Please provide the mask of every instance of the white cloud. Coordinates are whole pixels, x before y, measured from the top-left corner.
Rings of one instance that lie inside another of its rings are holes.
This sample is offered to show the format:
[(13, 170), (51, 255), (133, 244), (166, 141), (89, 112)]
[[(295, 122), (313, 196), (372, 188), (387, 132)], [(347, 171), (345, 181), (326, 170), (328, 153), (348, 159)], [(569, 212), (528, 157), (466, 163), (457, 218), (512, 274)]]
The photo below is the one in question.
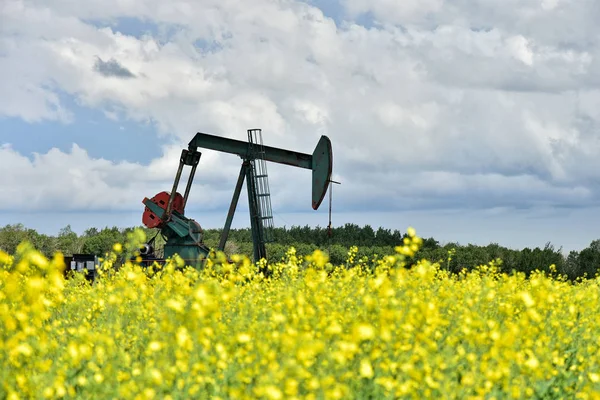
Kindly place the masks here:
[[(311, 153), (320, 135), (327, 134), (333, 141), (336, 178), (344, 181), (337, 198), (346, 207), (432, 207), (564, 205), (581, 206), (597, 203), (600, 166), (597, 156), (600, 116), (597, 106), (599, 95), (598, 43), (586, 39), (599, 33), (588, 2), (546, 1), (427, 1), (349, 0), (344, 3), (351, 16), (371, 12), (380, 24), (368, 29), (349, 21), (339, 27), (318, 9), (298, 1), (219, 1), (187, 2), (127, 1), (79, 2), (60, 0), (26, 2), (9, 0), (0, 5), (4, 21), (0, 31), (0, 88), (10, 94), (0, 100), (0, 115), (17, 116), (30, 121), (74, 119), (60, 101), (59, 92), (77, 97), (84, 105), (102, 110), (108, 118), (150, 121), (174, 141), (162, 157), (146, 166), (92, 159), (77, 145), (69, 154), (54, 150), (30, 160), (7, 147), (2, 149), (2, 166), (8, 171), (3, 182), (22, 203), (4, 202), (0, 208), (51, 206), (65, 208), (138, 207), (141, 197), (170, 188), (181, 150), (198, 130), (244, 140), (247, 128), (262, 127), (266, 144)], [(199, 168), (197, 206), (227, 206), (239, 166), (239, 158), (205, 151)], [(273, 203), (280, 209), (309, 209), (305, 196), (297, 194), (310, 184), (310, 173), (287, 167), (272, 167)], [(109, 26), (116, 18), (139, 17), (158, 25), (159, 35), (126, 36)], [(111, 61), (135, 77), (126, 79), (100, 74), (94, 66), (98, 59)]]
[(507, 43), (508, 47), (511, 52), (513, 57), (522, 62), (526, 65), (531, 66), (533, 65), (534, 55), (528, 45), (528, 40), (521, 35), (519, 35), (512, 37), (508, 38)]
[[(170, 146), (162, 157), (153, 161), (147, 166), (126, 162), (113, 162), (103, 159), (92, 159), (85, 150), (74, 144), (68, 153), (54, 148), (45, 154), (34, 154), (29, 158), (18, 153), (9, 145), (5, 144), (0, 149), (0, 170), (11, 172), (0, 175), (0, 184), (4, 194), (0, 200), (0, 209), (6, 210), (37, 211), (78, 210), (134, 210), (139, 208), (141, 216), (143, 209), (142, 201), (144, 197), (150, 197), (163, 190), (170, 191), (177, 169), (181, 152), (181, 147)], [(191, 207), (200, 205), (209, 210), (222, 204), (230, 197), (230, 188), (219, 184), (237, 171), (230, 166), (214, 167), (220, 163), (217, 155), (208, 153), (201, 158), (189, 203)], [(187, 166), (180, 182), (179, 191), (183, 194), (189, 171)]]
[(407, 23), (424, 18), (433, 13), (439, 12), (444, 7), (445, 0), (405, 0), (401, 1), (391, 0), (347, 0), (344, 2), (350, 15), (355, 16), (366, 13), (372, 13), (376, 19), (380, 19), (397, 23)]

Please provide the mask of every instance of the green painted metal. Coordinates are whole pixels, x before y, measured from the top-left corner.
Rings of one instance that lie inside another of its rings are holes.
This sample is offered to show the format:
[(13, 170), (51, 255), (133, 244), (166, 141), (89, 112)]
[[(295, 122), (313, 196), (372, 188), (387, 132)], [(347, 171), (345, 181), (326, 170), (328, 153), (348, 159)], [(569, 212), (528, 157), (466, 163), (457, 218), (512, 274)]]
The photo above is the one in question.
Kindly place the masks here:
[(189, 143), (189, 152), (196, 152), (197, 148), (203, 148), (238, 155), (243, 161), (240, 172), (218, 248), (222, 250), (224, 249), (241, 190), (244, 180), (247, 186), (253, 244), (254, 261), (258, 261), (266, 256), (265, 242), (261, 212), (259, 212), (258, 195), (254, 176), (256, 172), (254, 163), (258, 159), (312, 170), (312, 209), (318, 209), (327, 191), (331, 176), (333, 159), (331, 142), (326, 135), (321, 137), (312, 155), (279, 148), (261, 145), (260, 152), (253, 151), (253, 141), (246, 142), (204, 133), (198, 132)]
[(255, 182), (253, 175), (255, 172), (251, 161), (245, 160), (242, 164), (224, 227), (219, 244), (218, 249), (222, 251), (224, 249), (230, 229), (244, 181), (246, 181), (248, 194), (251, 228), (253, 243), (253, 259), (256, 261), (266, 257), (266, 250), (262, 225), (260, 220), (261, 216), (258, 210)]
[(251, 224), (254, 246), (254, 260), (257, 261), (266, 257), (263, 217), (260, 211), (259, 196), (264, 196), (268, 193), (261, 193), (260, 183), (255, 179), (256, 169), (255, 162), (268, 161), (312, 170), (312, 209), (318, 209), (328, 189), (332, 171), (332, 147), (328, 136), (322, 136), (312, 154), (308, 154), (262, 145), (262, 137), (260, 141), (260, 151), (256, 152), (256, 143), (248, 142), (198, 132), (189, 143), (189, 150), (183, 150), (173, 187), (166, 209), (162, 208), (147, 198), (143, 203), (161, 219), (160, 232), (165, 238), (164, 257), (169, 258), (176, 254), (185, 259), (187, 264), (199, 267), (210, 252), (209, 248), (202, 243), (202, 230), (197, 222), (184, 216), (185, 211), (179, 212), (171, 208), (184, 165), (192, 167), (185, 191), (183, 209), (185, 208), (193, 179), (201, 154), (197, 149), (202, 148), (239, 155), (243, 160), (238, 179), (218, 248), (223, 251), (225, 245), (242, 187), (245, 179), (247, 184)]
[(273, 230), (274, 226), (270, 191), (270, 187), (268, 179), (268, 170), (266, 161), (264, 159), (264, 147), (261, 129), (248, 129), (248, 140), (252, 145), (254, 160), (251, 162), (254, 168), (255, 190), (256, 199), (260, 216), (260, 222), (263, 232), (263, 239), (265, 243), (273, 242)]
[(246, 182), (248, 195), (251, 229), (253, 240), (253, 258), (255, 262), (261, 260), (262, 258), (266, 258), (266, 251), (262, 221), (260, 220), (261, 216), (258, 207), (257, 194), (257, 190), (255, 186), (255, 167), (252, 165), (246, 169)]
[[(186, 265), (195, 266), (200, 266), (205, 258), (206, 258), (210, 251), (208, 247), (201, 243), (201, 231), (195, 221), (191, 220), (184, 221), (182, 223), (187, 223), (187, 229), (189, 233), (183, 236), (180, 233), (172, 234), (171, 235), (167, 228), (164, 233), (167, 239), (164, 248), (164, 257), (167, 258), (172, 257), (177, 254), (186, 261)], [(172, 216), (176, 218), (178, 217), (177, 212), (174, 212)]]
[[(333, 159), (331, 141), (326, 135), (321, 137), (312, 155), (268, 146), (263, 146), (264, 152), (262, 158), (267, 161), (313, 170), (312, 195), (312, 207), (315, 211), (318, 209), (327, 191), (329, 181), (331, 176)], [(246, 160), (252, 160), (251, 144), (247, 142), (198, 132), (189, 143), (190, 150), (194, 151), (198, 148), (204, 148), (237, 155)]]
[(250, 167), (250, 162), (245, 160), (242, 164), (234, 192), (228, 213), (223, 231), (222, 232), (219, 244), (218, 249), (222, 251), (224, 250), (227, 239), (230, 229), (237, 205), (246, 174), (246, 169)]
[(326, 136), (322, 136), (319, 141), (311, 157), (312, 181), (312, 207), (316, 210), (320, 205), (327, 191), (332, 172), (333, 157), (332, 152), (332, 147), (330, 139)]
[[(252, 159), (252, 153), (251, 144), (243, 141), (202, 133), (197, 133), (193, 139), (189, 143), (189, 148), (192, 149), (199, 147), (237, 155), (244, 159)], [(268, 146), (263, 146), (264, 150), (264, 159), (267, 161), (290, 165), (307, 169), (312, 169), (312, 155)]]

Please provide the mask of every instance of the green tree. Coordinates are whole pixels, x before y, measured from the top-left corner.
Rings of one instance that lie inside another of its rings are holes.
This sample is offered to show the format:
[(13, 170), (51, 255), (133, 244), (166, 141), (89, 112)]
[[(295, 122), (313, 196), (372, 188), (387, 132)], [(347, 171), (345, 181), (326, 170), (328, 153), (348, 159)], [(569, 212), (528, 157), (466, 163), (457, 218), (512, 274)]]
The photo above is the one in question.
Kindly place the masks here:
[(593, 240), (587, 248), (583, 249), (579, 254), (577, 258), (578, 270), (577, 277), (584, 277), (591, 278), (595, 277), (597, 273), (600, 266), (600, 240)]
[(117, 227), (110, 228), (106, 227), (94, 235), (92, 235), (85, 237), (82, 246), (82, 252), (88, 254), (94, 254), (98, 256), (102, 256), (109, 252), (115, 243), (123, 243), (126, 238), (126, 233)]
[(26, 228), (22, 223), (7, 225), (0, 229), (0, 249), (9, 254), (14, 254), (18, 245), (26, 240), (31, 243), (46, 256), (51, 256), (56, 250), (56, 244), (54, 238), (43, 234), (39, 234), (36, 230)]
[(58, 238), (57, 236), (56, 250), (62, 253), (67, 256), (70, 256), (74, 254), (81, 253), (83, 243), (75, 232), (72, 230), (70, 225), (67, 225), (59, 231)]

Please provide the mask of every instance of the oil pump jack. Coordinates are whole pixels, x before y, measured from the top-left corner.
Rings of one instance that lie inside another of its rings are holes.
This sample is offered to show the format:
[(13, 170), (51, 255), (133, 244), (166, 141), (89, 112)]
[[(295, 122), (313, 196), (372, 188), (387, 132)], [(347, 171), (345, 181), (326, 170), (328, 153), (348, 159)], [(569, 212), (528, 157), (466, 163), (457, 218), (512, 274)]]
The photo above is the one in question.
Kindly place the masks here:
[[(200, 148), (238, 155), (243, 160), (217, 250), (224, 250), (244, 181), (247, 187), (253, 247), (253, 257), (255, 262), (266, 257), (265, 243), (270, 241), (269, 232), (272, 227), (272, 219), (266, 161), (312, 170), (312, 209), (318, 209), (327, 191), (331, 179), (333, 155), (330, 139), (326, 136), (321, 136), (312, 154), (308, 154), (262, 145), (262, 133), (260, 129), (249, 129), (248, 134), (248, 142), (198, 132), (188, 144), (188, 149), (182, 149), (179, 165), (171, 192), (161, 192), (150, 199), (146, 197), (143, 201), (145, 208), (142, 218), (144, 225), (149, 228), (157, 228), (165, 239), (164, 252), (164, 260), (177, 254), (185, 260), (187, 265), (199, 266), (211, 250), (203, 242), (201, 226), (194, 220), (185, 216), (185, 210), (194, 176), (201, 157)], [(183, 197), (177, 190), (184, 165), (191, 169)], [(142, 258), (150, 261), (155, 259), (153, 238), (142, 248)]]

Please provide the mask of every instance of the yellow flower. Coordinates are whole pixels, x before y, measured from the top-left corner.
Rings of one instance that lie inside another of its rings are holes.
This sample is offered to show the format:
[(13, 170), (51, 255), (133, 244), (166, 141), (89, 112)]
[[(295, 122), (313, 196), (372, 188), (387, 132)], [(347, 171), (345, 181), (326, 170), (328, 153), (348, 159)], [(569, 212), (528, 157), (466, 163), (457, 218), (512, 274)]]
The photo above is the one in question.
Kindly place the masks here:
[(160, 342), (156, 341), (153, 341), (149, 343), (148, 348), (151, 352), (156, 352), (161, 350), (162, 346)]
[(283, 398), (283, 395), (281, 391), (276, 387), (272, 385), (270, 385), (265, 389), (265, 393), (268, 399), (279, 400)]
[[(129, 261), (121, 265), (115, 252), (107, 253), (104, 273), (91, 283), (79, 275), (65, 279), (57, 266), (58, 255), (45, 265), (41, 254), (27, 244), (19, 246), (17, 265), (4, 267), (8, 254), (0, 252), (0, 347), (4, 349), (5, 398), (75, 397), (84, 392), (91, 397), (124, 398), (252, 398), (291, 399), (395, 397), (409, 398), (461, 397), (484, 398), (530, 398), (536, 389), (553, 379), (552, 397), (565, 398), (592, 398), (600, 379), (597, 345), (600, 277), (575, 283), (555, 278), (562, 266), (556, 263), (556, 275), (533, 271), (530, 276), (500, 273), (497, 260), (480, 266), (459, 265), (460, 274), (451, 273), (432, 260), (418, 260), (409, 268), (404, 268), (407, 257), (416, 254), (422, 241), (411, 228), (392, 254), (358, 259), (358, 247), (352, 246), (343, 265), (331, 265), (323, 249), (304, 255), (290, 248), (280, 262), (270, 262), (270, 277), (259, 275), (257, 266), (244, 256), (232, 257), (234, 264), (217, 251), (202, 270), (178, 268), (177, 259), (151, 272)], [(437, 261), (446, 264), (446, 252), (442, 250)], [(129, 243), (112, 250), (136, 248)], [(457, 252), (449, 250), (449, 259)]]
[(368, 359), (362, 359), (360, 363), (360, 376), (366, 378), (372, 378), (374, 374), (374, 372), (371, 363)]
[(521, 294), (521, 298), (526, 306), (528, 307), (532, 307), (535, 305), (535, 301), (532, 297), (530, 293), (526, 292), (522, 292)]
[(12, 264), (12, 257), (6, 253), (4, 251), (0, 250), (0, 264), (8, 265)]
[(375, 335), (375, 330), (373, 326), (369, 324), (363, 323), (356, 325), (355, 331), (354, 331), (357, 339), (361, 341), (374, 339)]
[(247, 343), (251, 340), (251, 336), (249, 334), (245, 333), (241, 333), (237, 335), (237, 341), (240, 343)]

